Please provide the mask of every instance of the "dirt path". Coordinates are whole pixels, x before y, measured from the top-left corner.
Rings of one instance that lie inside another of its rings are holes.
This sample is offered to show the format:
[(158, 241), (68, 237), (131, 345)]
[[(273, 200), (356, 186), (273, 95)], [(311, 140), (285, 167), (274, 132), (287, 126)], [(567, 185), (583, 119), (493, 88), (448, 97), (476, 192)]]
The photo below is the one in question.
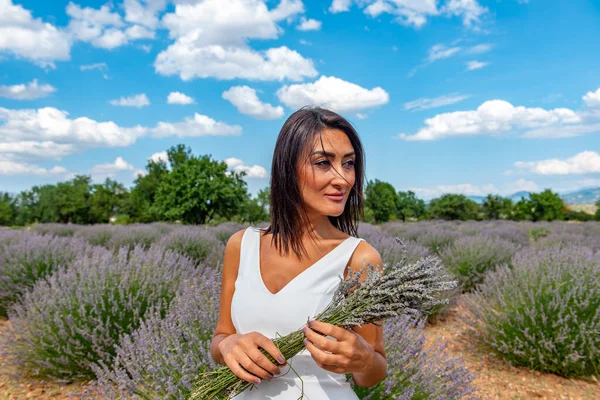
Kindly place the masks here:
[[(424, 329), (428, 337), (427, 343), (431, 343), (440, 336), (448, 342), (448, 349), (454, 355), (460, 355), (472, 371), (478, 374), (475, 384), (479, 388), (478, 395), (485, 399), (517, 400), (521, 399), (576, 400), (583, 399), (596, 400), (600, 399), (600, 384), (596, 382), (563, 378), (550, 374), (545, 374), (520, 368), (512, 367), (495, 356), (479, 349), (465, 332), (466, 328), (458, 316), (462, 309), (458, 306), (445, 320), (433, 326), (428, 326)], [(80, 399), (84, 384), (63, 385), (52, 383), (46, 383), (20, 377), (9, 366), (6, 372), (0, 372), (0, 400), (34, 399), (38, 400), (59, 399)], [(0, 336), (9, 322), (0, 318)], [(0, 369), (4, 369), (6, 363), (0, 358)]]
[(564, 378), (551, 374), (542, 373), (512, 366), (500, 359), (494, 353), (489, 353), (475, 345), (472, 337), (466, 333), (466, 325), (459, 319), (459, 314), (464, 310), (459, 306), (452, 310), (449, 316), (443, 321), (435, 325), (426, 327), (427, 343), (431, 343), (440, 336), (448, 342), (448, 348), (452, 355), (461, 356), (470, 369), (478, 375), (475, 384), (479, 389), (478, 393), (482, 398), (489, 399), (515, 400), (520, 399), (546, 399), (550, 400), (561, 399), (575, 400), (584, 399), (596, 400), (600, 399), (600, 386), (598, 382)]

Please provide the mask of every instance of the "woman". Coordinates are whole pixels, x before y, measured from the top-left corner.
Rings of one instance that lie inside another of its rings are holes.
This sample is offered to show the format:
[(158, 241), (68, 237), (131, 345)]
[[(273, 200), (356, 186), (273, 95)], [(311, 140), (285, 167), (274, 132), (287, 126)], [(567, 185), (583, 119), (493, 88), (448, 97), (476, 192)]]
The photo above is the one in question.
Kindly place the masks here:
[[(348, 372), (359, 387), (371, 387), (386, 377), (387, 364), (381, 327), (371, 324), (348, 330), (320, 321), (305, 323), (323, 311), (330, 302), (341, 277), (347, 278), (347, 266), (358, 272), (365, 261), (381, 267), (382, 261), (378, 252), (362, 239), (356, 238), (358, 219), (362, 214), (362, 194), (364, 174), (363, 149), (357, 134), (349, 122), (334, 112), (320, 108), (303, 108), (292, 114), (284, 124), (276, 142), (271, 171), (271, 225), (265, 229), (251, 227), (238, 232), (230, 238), (225, 249), (219, 319), (211, 345), (211, 353), (216, 362), (227, 365), (237, 377), (257, 385), (236, 396), (236, 400), (261, 399), (298, 399), (302, 393), (307, 400), (358, 399), (344, 376)], [(304, 329), (306, 349), (289, 360), (293, 371), (271, 339), (288, 334), (300, 328)], [(280, 365), (273, 364), (260, 352), (259, 347), (269, 353)]]

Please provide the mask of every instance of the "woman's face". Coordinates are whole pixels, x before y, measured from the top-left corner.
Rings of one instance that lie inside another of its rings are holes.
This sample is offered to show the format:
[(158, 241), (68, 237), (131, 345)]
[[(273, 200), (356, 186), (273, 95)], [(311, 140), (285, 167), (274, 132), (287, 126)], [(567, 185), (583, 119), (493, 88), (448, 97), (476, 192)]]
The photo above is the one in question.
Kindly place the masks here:
[(308, 158), (302, 156), (299, 167), (299, 184), (305, 209), (309, 215), (313, 214), (332, 216), (338, 216), (343, 213), (345, 205), (355, 181), (355, 156), (354, 149), (347, 135), (339, 129), (324, 129), (321, 134), (314, 135), (312, 145), (309, 145)]

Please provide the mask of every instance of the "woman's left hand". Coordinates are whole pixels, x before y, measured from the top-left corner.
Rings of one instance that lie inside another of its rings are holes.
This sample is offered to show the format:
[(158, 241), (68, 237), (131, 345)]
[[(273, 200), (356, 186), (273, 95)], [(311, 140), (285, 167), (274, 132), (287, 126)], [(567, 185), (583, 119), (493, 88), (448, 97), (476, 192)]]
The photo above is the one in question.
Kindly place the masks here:
[[(346, 373), (363, 372), (369, 369), (373, 362), (374, 354), (373, 346), (368, 343), (362, 336), (352, 330), (348, 330), (338, 326), (320, 321), (310, 321), (310, 327), (306, 326), (302, 329), (306, 337), (304, 342), (307, 349), (311, 354), (317, 365), (326, 370), (336, 373)], [(320, 334), (328, 335), (336, 339), (337, 341), (332, 340)]]

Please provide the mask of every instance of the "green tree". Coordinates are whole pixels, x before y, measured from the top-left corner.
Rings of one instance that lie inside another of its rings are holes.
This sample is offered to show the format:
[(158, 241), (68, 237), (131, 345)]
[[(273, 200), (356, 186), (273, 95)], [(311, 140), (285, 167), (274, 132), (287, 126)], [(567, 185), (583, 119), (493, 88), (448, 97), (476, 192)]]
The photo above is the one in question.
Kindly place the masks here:
[(518, 221), (529, 221), (533, 220), (533, 207), (532, 202), (524, 197), (520, 197), (522, 198), (514, 205), (511, 219)]
[(36, 200), (36, 196), (33, 190), (26, 190), (21, 192), (16, 196), (15, 201), (17, 211), (16, 212), (15, 221), (16, 225), (24, 226), (35, 222), (39, 222), (39, 217), (36, 217), (36, 211), (37, 205)]
[(257, 195), (257, 199), (259, 204), (263, 209), (267, 215), (269, 214), (270, 210), (270, 186), (266, 186), (268, 187), (262, 189), (258, 191)]
[(0, 226), (10, 226), (15, 224), (16, 211), (16, 206), (15, 199), (8, 193), (0, 192)]
[(395, 214), (398, 206), (398, 198), (394, 187), (389, 183), (380, 181), (376, 179), (375, 181), (369, 181), (365, 190), (365, 206), (371, 209), (375, 224), (389, 221)]
[(403, 222), (405, 222), (407, 218), (415, 218), (417, 219), (425, 214), (426, 206), (424, 201), (416, 197), (415, 193), (410, 190), (406, 192), (399, 191), (397, 195), (397, 206), (396, 213), (398, 217), (402, 219)]
[(108, 223), (111, 217), (119, 214), (127, 197), (128, 193), (127, 189), (120, 183), (118, 181), (107, 178), (103, 184), (94, 184), (91, 189), (89, 217), (91, 223)]
[(71, 181), (57, 183), (55, 193), (55, 200), (59, 218), (58, 222), (65, 223), (70, 223), (85, 224), (90, 223), (90, 218), (89, 214), (90, 208), (91, 186), (91, 177), (86, 175), (76, 175)]
[(543, 192), (530, 194), (533, 211), (532, 212), (532, 221), (541, 221), (564, 220), (564, 213), (566, 208), (563, 201), (558, 194), (554, 193), (549, 189), (545, 189)]
[(600, 199), (599, 201), (595, 203), (596, 209), (595, 215), (595, 219), (598, 221), (600, 221)]
[(200, 156), (193, 156), (190, 150), (181, 146), (170, 147), (167, 152), (171, 165), (172, 169), (160, 184), (151, 209), (169, 220), (179, 220), (185, 223), (200, 224), (205, 224), (214, 216), (229, 218), (240, 213), (242, 206), (247, 203), (248, 195), (245, 181), (241, 178), (246, 174), (227, 171), (227, 163), (213, 160), (208, 155)]
[(146, 170), (146, 174), (140, 175), (135, 179), (133, 187), (123, 206), (123, 213), (129, 215), (133, 221), (140, 222), (150, 222), (160, 220), (160, 215), (155, 214), (157, 208), (152, 208), (159, 185), (166, 179), (169, 174), (169, 169), (167, 163), (161, 160), (157, 161), (151, 159), (147, 161)]
[(512, 212), (513, 206), (511, 198), (505, 198), (499, 195), (494, 195), (488, 194), (488, 195), (481, 205), (482, 210), (485, 215), (487, 219), (506, 219), (510, 218)]
[(56, 202), (57, 194), (57, 185), (46, 184), (48, 185), (34, 186), (32, 189), (33, 196), (32, 201), (32, 216), (34, 221), (42, 223), (57, 222), (63, 222), (60, 218), (57, 201)]
[(432, 218), (448, 220), (460, 220), (479, 219), (479, 207), (477, 203), (461, 194), (448, 194), (441, 195), (441, 197), (430, 200), (429, 206)]

